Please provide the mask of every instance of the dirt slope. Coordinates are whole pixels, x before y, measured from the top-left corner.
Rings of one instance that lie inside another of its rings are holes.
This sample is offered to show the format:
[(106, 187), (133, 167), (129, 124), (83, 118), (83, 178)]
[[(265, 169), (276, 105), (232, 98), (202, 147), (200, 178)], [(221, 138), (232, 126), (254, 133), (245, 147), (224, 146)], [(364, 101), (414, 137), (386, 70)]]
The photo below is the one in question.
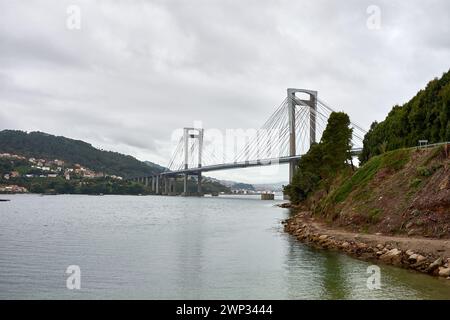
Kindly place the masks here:
[(355, 173), (334, 186), (327, 195), (320, 191), (305, 203), (303, 208), (314, 212), (315, 216), (321, 218), (331, 226), (343, 227), (354, 232), (367, 233), (380, 233), (388, 235), (402, 235), (418, 237), (450, 238), (450, 145), (431, 149), (402, 149), (386, 153), (373, 158)]

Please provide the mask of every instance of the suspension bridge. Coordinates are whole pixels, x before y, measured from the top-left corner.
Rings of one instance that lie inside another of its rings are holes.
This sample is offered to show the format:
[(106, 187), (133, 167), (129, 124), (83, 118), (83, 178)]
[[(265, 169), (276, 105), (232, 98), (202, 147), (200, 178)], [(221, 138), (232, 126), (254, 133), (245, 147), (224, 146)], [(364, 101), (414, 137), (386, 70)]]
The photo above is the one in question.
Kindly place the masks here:
[[(289, 88), (287, 92), (287, 96), (263, 125), (257, 130), (239, 130), (231, 135), (226, 137), (214, 135), (208, 136), (208, 131), (202, 128), (184, 127), (166, 170), (156, 175), (142, 176), (129, 179), (150, 186), (154, 194), (173, 195), (202, 195), (202, 173), (207, 172), (232, 169), (285, 164), (289, 164), (289, 182), (291, 182), (295, 172), (297, 162), (309, 149), (312, 144), (320, 141), (321, 136), (326, 127), (329, 116), (335, 110), (319, 99), (317, 91), (302, 89), (295, 89)], [(366, 132), (361, 126), (351, 121), (352, 135), (352, 154), (357, 155), (362, 151), (363, 139)], [(193, 176), (197, 184), (197, 191), (193, 193), (188, 192), (188, 178)], [(178, 178), (183, 178), (183, 192), (176, 190), (176, 182)]]

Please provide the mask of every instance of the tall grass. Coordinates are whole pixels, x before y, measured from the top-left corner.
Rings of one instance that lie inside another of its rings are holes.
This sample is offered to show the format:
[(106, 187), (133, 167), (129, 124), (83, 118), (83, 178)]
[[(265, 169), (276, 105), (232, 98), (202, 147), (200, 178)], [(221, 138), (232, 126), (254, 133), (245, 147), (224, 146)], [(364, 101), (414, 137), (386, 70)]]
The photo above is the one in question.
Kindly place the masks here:
[(399, 149), (371, 158), (367, 163), (360, 168), (348, 179), (339, 187), (337, 188), (332, 196), (332, 201), (335, 203), (343, 202), (353, 190), (366, 186), (373, 178), (378, 171), (382, 169), (387, 169), (395, 171), (401, 170), (408, 162), (410, 158), (410, 150), (404, 149)]

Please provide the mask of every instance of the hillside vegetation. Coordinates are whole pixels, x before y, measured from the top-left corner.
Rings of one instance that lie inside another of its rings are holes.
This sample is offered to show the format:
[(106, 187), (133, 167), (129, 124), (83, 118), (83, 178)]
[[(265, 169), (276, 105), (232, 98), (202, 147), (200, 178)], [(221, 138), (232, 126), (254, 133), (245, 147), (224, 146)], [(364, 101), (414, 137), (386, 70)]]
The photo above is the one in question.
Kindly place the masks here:
[(124, 177), (129, 177), (155, 174), (163, 171), (165, 168), (149, 162), (144, 163), (131, 156), (122, 154), (115, 152), (99, 150), (90, 144), (79, 140), (75, 140), (60, 136), (56, 136), (40, 132), (26, 132), (14, 130), (4, 130), (0, 132), (0, 152), (18, 154), (23, 156), (47, 159), (59, 159), (73, 164), (77, 163), (96, 171), (103, 172)]
[(349, 228), (357, 232), (364, 232), (390, 234), (403, 234), (450, 238), (450, 157), (449, 152), (450, 148), (441, 146), (431, 149), (400, 149), (388, 152), (372, 158), (353, 174), (347, 174), (346, 178), (334, 183), (329, 193), (317, 193), (308, 200), (308, 206), (314, 213), (323, 217), (333, 224)]
[(384, 121), (379, 123), (375, 122), (372, 124), (370, 130), (365, 137), (363, 151), (360, 157), (362, 163), (366, 162), (372, 157), (388, 151), (406, 147), (412, 147), (417, 145), (419, 140), (427, 140), (431, 143), (450, 141), (450, 70), (440, 78), (430, 81), (424, 90), (420, 90), (410, 101), (401, 106), (394, 106)]

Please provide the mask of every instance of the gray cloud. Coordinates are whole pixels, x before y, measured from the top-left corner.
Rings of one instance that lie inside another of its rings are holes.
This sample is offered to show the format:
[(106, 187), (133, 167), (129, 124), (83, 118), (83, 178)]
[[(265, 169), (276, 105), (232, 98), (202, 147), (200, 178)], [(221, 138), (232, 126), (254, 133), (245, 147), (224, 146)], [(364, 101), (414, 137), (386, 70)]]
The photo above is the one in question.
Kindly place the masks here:
[[(286, 87), (301, 87), (317, 89), (321, 98), (337, 108), (348, 112), (354, 120), (368, 127), (373, 120), (382, 120), (394, 104), (405, 102), (430, 80), (448, 70), (450, 58), (450, 2), (443, 0), (424, 3), (420, 1), (307, 1), (279, 0), (215, 1), (205, 0), (183, 1), (169, 0), (139, 1), (36, 1), (32, 2), (0, 0), (0, 40), (0, 125), (4, 128), (44, 131), (87, 141), (98, 147), (132, 154), (142, 159), (165, 163), (170, 157), (171, 149), (170, 138), (173, 130), (201, 120), (206, 128), (242, 128), (257, 127), (262, 124), (284, 97)], [(66, 25), (66, 9), (71, 3), (81, 7), (81, 30), (67, 30)], [(369, 30), (366, 25), (368, 5), (379, 5), (381, 12), (381, 30)], [(249, 182), (253, 175), (251, 171), (238, 171), (225, 174)], [(281, 174), (265, 180), (284, 179)]]

